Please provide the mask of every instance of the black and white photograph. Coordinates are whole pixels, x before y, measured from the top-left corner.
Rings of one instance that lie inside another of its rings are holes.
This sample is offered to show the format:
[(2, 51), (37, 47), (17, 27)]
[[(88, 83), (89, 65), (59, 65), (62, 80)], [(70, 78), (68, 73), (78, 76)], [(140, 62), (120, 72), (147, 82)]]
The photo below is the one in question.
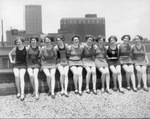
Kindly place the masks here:
[(0, 118), (150, 118), (150, 5), (150, 0), (0, 0), (0, 108)]

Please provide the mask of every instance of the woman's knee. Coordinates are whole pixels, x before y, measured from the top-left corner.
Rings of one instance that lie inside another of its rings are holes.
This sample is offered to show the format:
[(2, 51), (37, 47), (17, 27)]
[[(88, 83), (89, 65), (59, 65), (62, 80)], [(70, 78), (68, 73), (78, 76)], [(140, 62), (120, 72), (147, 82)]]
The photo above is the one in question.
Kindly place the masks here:
[(70, 69), (73, 74), (76, 74), (77, 72), (77, 67), (76, 66), (72, 66)]
[(77, 70), (77, 72), (78, 76), (82, 76), (82, 72), (83, 68), (82, 67), (78, 67)]
[(51, 71), (51, 76), (54, 77), (56, 72), (56, 69), (52, 68), (54, 69), (51, 69), (50, 73)]
[(117, 75), (117, 71), (115, 67), (114, 66), (110, 66), (110, 68), (111, 72), (115, 75)]
[(86, 67), (85, 70), (86, 68), (87, 75), (91, 75), (92, 71), (90, 67)]
[(24, 79), (25, 73), (26, 73), (26, 69), (20, 69), (20, 78), (23, 79)]
[(129, 66), (127, 65), (124, 65), (122, 66), (123, 70), (127, 73), (125, 74), (129, 74), (131, 72)]
[(91, 69), (91, 71), (92, 75), (96, 75), (96, 67), (94, 65)]
[(19, 77), (19, 69), (15, 68), (13, 69), (14, 75), (16, 78)]
[(141, 69), (142, 74), (146, 74), (146, 66), (142, 66)]
[(137, 73), (142, 73), (141, 68), (140, 66), (136, 66), (135, 68), (136, 68)]
[(110, 75), (108, 67), (106, 67), (105, 69), (105, 73), (106, 77), (108, 75)]
[[(65, 75), (65, 72), (60, 72), (60, 75), (61, 77)], [(54, 74), (53, 73), (53, 75), (54, 75)]]
[(50, 77), (50, 71), (47, 69), (43, 69), (43, 71), (46, 76), (46, 77)]
[(30, 77), (34, 76), (33, 75), (33, 69), (32, 68), (28, 68), (27, 71)]

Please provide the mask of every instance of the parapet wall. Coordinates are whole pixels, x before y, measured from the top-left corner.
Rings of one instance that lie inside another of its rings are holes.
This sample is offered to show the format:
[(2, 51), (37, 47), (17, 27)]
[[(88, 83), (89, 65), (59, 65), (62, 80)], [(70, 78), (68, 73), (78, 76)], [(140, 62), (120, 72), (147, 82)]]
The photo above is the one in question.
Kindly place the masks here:
[[(15, 79), (14, 75), (12, 71), (13, 70), (10, 70), (6, 72), (0, 72), (0, 95), (12, 95), (16, 94)], [(39, 83), (39, 91), (40, 93), (44, 92), (43, 93), (48, 91), (48, 87), (46, 81), (46, 77), (44, 73), (42, 72), (44, 71), (40, 71), (38, 75)], [(33, 90), (31, 86), (29, 76), (27, 72), (26, 71), (25, 78), (25, 93), (31, 93)], [(68, 78), (69, 80), (68, 91), (73, 91), (74, 89), (73, 79), (73, 75), (71, 71), (69, 69)], [(59, 76), (60, 78), (60, 75), (58, 71), (59, 70), (56, 70), (55, 79), (56, 77), (55, 81), (56, 79), (55, 88), (55, 92), (57, 92), (61, 90)], [(99, 71), (97, 69), (97, 89), (101, 89), (101, 78), (100, 80), (101, 75)], [(124, 88), (125, 88), (127, 84), (126, 85), (125, 73), (122, 69), (122, 84)], [(82, 89), (85, 90), (86, 80), (85, 81), (86, 76), (86, 72), (84, 68), (83, 73), (83, 85)], [(148, 83), (147, 81), (149, 88), (150, 86), (150, 65), (147, 69), (147, 75)], [(114, 87), (113, 86), (113, 81), (111, 77), (110, 79), (110, 88)], [(90, 82), (90, 87), (92, 90), (92, 79)], [(112, 74), (109, 75), (112, 77)], [(136, 81), (137, 83), (137, 80)]]

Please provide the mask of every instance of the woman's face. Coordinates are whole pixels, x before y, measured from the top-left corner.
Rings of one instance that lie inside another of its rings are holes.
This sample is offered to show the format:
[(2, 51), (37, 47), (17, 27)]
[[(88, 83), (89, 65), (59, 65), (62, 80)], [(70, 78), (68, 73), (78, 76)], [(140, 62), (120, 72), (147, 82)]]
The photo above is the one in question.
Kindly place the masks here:
[(111, 44), (115, 44), (116, 42), (117, 41), (113, 38), (111, 38), (110, 41)]
[(93, 38), (88, 38), (87, 41), (88, 44), (92, 44), (93, 42)]
[(63, 44), (63, 42), (61, 38), (57, 38), (57, 43), (60, 44), (58, 45)]
[(137, 36), (136, 35), (134, 39), (136, 43), (141, 43), (141, 41), (139, 37)]
[(79, 44), (79, 38), (78, 37), (74, 37), (73, 40), (73, 44)]
[(17, 46), (22, 45), (22, 42), (19, 38), (16, 42), (16, 44)]
[(103, 38), (101, 38), (98, 40), (98, 44), (99, 42), (100, 44), (104, 42)]
[(123, 42), (127, 44), (129, 41), (129, 37), (125, 36), (127, 37), (124, 37)]
[(35, 38), (31, 39), (31, 44), (36, 44), (37, 42)]
[(51, 40), (50, 39), (46, 37), (45, 39), (45, 43), (51, 43)]

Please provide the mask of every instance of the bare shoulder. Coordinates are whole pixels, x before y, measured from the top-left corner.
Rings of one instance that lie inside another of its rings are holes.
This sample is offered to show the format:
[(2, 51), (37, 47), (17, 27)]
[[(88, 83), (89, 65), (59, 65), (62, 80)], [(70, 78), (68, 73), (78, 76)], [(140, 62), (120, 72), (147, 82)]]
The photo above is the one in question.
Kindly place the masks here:
[(71, 50), (72, 45), (68, 45), (68, 50)]
[(104, 46), (107, 51), (108, 49), (108, 47), (110, 46)]
[(97, 49), (98, 48), (97, 44), (95, 44), (93, 45), (94, 49)]
[(131, 46), (131, 49), (133, 49), (135, 45), (133, 44), (129, 46)]
[(58, 50), (58, 46), (56, 44), (54, 47), (54, 50)]

